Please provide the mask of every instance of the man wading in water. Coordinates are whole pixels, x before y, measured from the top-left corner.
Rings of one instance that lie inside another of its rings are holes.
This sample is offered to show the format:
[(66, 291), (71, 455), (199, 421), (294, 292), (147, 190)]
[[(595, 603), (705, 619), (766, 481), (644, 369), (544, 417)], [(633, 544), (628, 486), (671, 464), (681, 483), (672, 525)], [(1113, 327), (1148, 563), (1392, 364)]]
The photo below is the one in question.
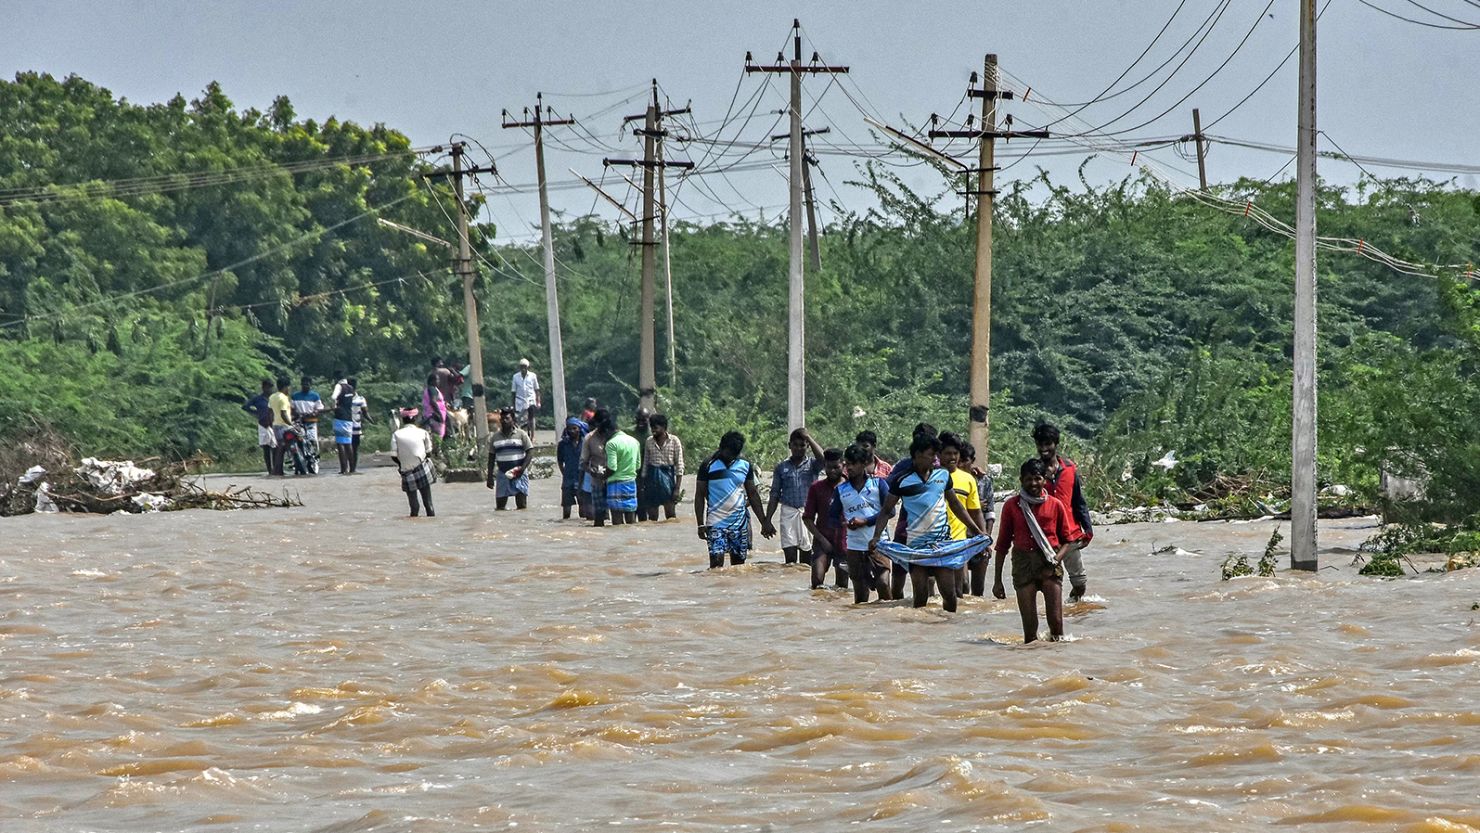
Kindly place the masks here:
[(1001, 588), (1004, 558), (1010, 550), (1012, 558), (1012, 576), (1023, 626), (1025, 643), (1036, 642), (1038, 635), (1037, 594), (1042, 592), (1045, 602), (1045, 614), (1053, 641), (1063, 636), (1062, 605), (1062, 564), (1068, 553), (1076, 548), (1077, 534), (1067, 508), (1060, 500), (1047, 492), (1046, 468), (1041, 458), (1033, 458), (1023, 463), (1020, 469), (1020, 492), (1004, 501), (998, 540), (996, 544), (996, 586)]
[(411, 517), (417, 517), (419, 513), (418, 497), (425, 505), (427, 517), (435, 517), (431, 496), (431, 485), (436, 482), (436, 474), (430, 457), (432, 449), (432, 439), (430, 434), (415, 422), (419, 411), (415, 408), (404, 408), (399, 412), (404, 423), (391, 437), (391, 453), (401, 475), (402, 487), (407, 496)]
[(533, 445), (527, 433), (517, 426), (515, 409), (505, 408), (500, 411), (499, 429), (490, 437), (486, 483), (487, 487), (496, 490), (496, 510), (506, 510), (509, 497), (513, 495), (517, 510), (526, 510), (529, 485), (527, 470)]
[(1051, 424), (1041, 422), (1032, 433), (1040, 458), (1044, 464), (1047, 481), (1047, 491), (1056, 497), (1069, 509), (1070, 523), (1078, 542), (1064, 560), (1064, 566), (1071, 583), (1070, 602), (1077, 602), (1084, 596), (1087, 586), (1087, 576), (1084, 568), (1081, 550), (1089, 544), (1093, 536), (1089, 511), (1081, 490), (1076, 463), (1058, 454), (1061, 436), (1059, 429)]
[(740, 457), (745, 444), (745, 436), (733, 430), (722, 437), (718, 450), (700, 466), (697, 477), (695, 509), (699, 538), (707, 542), (711, 569), (722, 567), (727, 554), (732, 566), (743, 564), (752, 548), (752, 536), (747, 507), (761, 523), (762, 536), (769, 539), (777, 532), (764, 514), (753, 467), (749, 461)]

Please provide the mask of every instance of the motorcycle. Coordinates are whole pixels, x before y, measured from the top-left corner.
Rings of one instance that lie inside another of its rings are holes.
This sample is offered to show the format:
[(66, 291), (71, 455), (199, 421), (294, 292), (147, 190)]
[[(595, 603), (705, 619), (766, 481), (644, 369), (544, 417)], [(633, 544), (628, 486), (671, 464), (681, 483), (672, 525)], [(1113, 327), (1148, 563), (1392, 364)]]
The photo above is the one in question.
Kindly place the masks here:
[(309, 441), (305, 426), (300, 422), (294, 422), (284, 433), (284, 441), (287, 445), (287, 451), (292, 460), (294, 469), (296, 475), (317, 474), (319, 459), (317, 448)]

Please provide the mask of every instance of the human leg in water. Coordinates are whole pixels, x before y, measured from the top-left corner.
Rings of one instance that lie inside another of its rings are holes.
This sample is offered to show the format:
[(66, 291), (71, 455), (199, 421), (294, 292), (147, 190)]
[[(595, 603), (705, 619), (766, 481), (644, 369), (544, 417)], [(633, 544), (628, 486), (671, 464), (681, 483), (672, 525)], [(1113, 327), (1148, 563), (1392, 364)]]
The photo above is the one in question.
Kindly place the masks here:
[(947, 612), (957, 612), (958, 584), (960, 578), (960, 569), (948, 567), (934, 567), (931, 571), (942, 600), (942, 608)]
[(1038, 637), (1038, 625), (1037, 598), (1040, 588), (1039, 582), (1036, 581), (1016, 588), (1017, 601), (1022, 622), (1025, 643), (1030, 643), (1036, 641)]
[(909, 574), (913, 598), (913, 607), (917, 608), (926, 606), (929, 595), (929, 576), (931, 569), (923, 566), (912, 565), (909, 569)]
[(435, 517), (436, 514), (433, 505), (431, 494), (431, 486), (428, 484), (419, 487), (419, 491), (426, 510), (427, 517)]

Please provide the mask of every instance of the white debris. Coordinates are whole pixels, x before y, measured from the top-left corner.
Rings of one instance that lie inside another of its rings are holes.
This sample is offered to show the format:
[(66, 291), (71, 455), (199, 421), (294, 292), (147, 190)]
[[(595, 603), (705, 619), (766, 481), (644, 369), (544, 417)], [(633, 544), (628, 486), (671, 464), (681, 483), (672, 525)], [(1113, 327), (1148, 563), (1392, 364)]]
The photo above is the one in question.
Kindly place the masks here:
[(131, 501), (133, 505), (143, 511), (159, 511), (165, 508), (170, 504), (170, 500), (166, 496), (147, 493), (141, 493), (132, 496)]
[(1175, 450), (1170, 450), (1162, 458), (1152, 463), (1152, 465), (1160, 467), (1168, 471), (1174, 468), (1179, 462), (1175, 456)]
[(31, 467), (22, 475), (18, 479), (18, 485), (28, 485), (38, 481), (47, 473), (45, 468), (39, 465)]
[(1351, 495), (1352, 489), (1346, 485), (1338, 484), (1333, 484), (1321, 490), (1320, 494), (1324, 496), (1343, 498)]
[(37, 488), (35, 511), (37, 513), (55, 513), (59, 511), (59, 506), (51, 499), (49, 484), (44, 482)]
[(90, 457), (83, 459), (82, 464), (76, 468), (76, 472), (102, 493), (108, 495), (117, 495), (137, 484), (155, 477), (155, 471), (137, 466), (131, 461), (108, 461)]
[(852, 418), (856, 420), (866, 416), (867, 412), (859, 406), (854, 406), (852, 413)]

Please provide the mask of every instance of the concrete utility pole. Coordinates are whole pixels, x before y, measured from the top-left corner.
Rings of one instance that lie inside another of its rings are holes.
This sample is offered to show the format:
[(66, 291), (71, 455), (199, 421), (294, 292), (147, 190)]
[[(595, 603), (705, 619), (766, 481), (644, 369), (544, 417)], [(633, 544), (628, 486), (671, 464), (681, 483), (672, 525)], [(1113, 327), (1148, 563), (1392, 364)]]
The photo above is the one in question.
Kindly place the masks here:
[[(820, 271), (820, 250), (815, 210), (815, 196), (810, 169), (819, 164), (817, 158), (807, 147), (807, 136), (830, 133), (829, 126), (818, 129), (806, 129), (802, 130), (803, 140), (803, 156), (806, 163), (802, 169), (803, 198), (804, 210), (807, 223), (806, 234), (808, 258), (808, 267), (813, 271)], [(772, 141), (790, 138), (790, 133), (770, 136)]]
[(640, 407), (655, 410), (656, 376), (654, 319), (655, 315), (655, 282), (654, 221), (657, 217), (654, 183), (654, 173), (657, 168), (670, 166), (692, 168), (694, 163), (659, 159), (656, 141), (665, 134), (661, 126), (663, 117), (690, 112), (688, 107), (665, 111), (659, 106), (657, 84), (654, 78), (651, 99), (645, 114), (624, 118), (624, 123), (643, 118), (644, 127), (635, 132), (644, 138), (644, 156), (642, 160), (605, 158), (602, 163), (607, 166), (616, 164), (642, 167), (643, 212), (641, 217), (642, 275), (640, 297), (640, 322), (639, 393)]
[(788, 65), (780, 52), (773, 66), (753, 65), (751, 53), (746, 54), (745, 72), (790, 73), (790, 109), (789, 156), (790, 166), (788, 324), (788, 425), (793, 428), (805, 426), (805, 288), (802, 220), (803, 212), (803, 179), (804, 173), (801, 82), (803, 73), (848, 73), (849, 67), (822, 65), (815, 52), (809, 65), (802, 64), (800, 20), (793, 20), (793, 57)]
[(554, 406), (553, 410), (557, 436), (564, 430), (568, 406), (563, 359), (563, 346), (553, 248), (553, 244), (543, 147), (543, 127), (575, 124), (575, 119), (552, 119), (550, 109), (543, 106), (542, 93), (538, 93), (532, 120), (526, 107), (524, 111), (525, 121), (508, 122), (508, 110), (503, 111), (504, 121), (503, 128), (533, 128), (542, 234), (547, 310), (547, 327)]
[(1300, 55), (1297, 142), (1294, 307), (1291, 534), (1291, 569), (1318, 570), (1316, 506), (1317, 422), (1316, 334), (1317, 330), (1316, 293), (1316, 147), (1317, 137), (1316, 114), (1316, 0), (1300, 0)]
[(1201, 190), (1206, 192), (1208, 188), (1205, 164), (1205, 143), (1200, 122), (1200, 112), (1198, 108), (1193, 108), (1192, 113), (1194, 131), (1191, 139), (1195, 142), (1197, 164)]
[[(677, 388), (677, 379), (676, 344), (670, 243), (669, 238), (669, 212), (666, 191), (666, 167), (659, 166), (658, 171), (658, 199), (660, 226), (662, 241), (665, 282), (667, 325), (668, 362), (670, 374), (670, 388)], [(664, 158), (664, 137), (658, 136), (657, 154), (659, 158)]]
[(1013, 98), (1012, 92), (998, 89), (997, 55), (988, 53), (985, 58), (981, 90), (975, 89), (975, 74), (967, 96), (982, 99), (981, 128), (972, 130), (969, 116), (967, 130), (930, 130), (928, 138), (979, 138), (978, 187), (967, 192), (978, 197), (977, 227), (970, 369), (970, 441), (977, 450), (979, 461), (984, 465), (989, 459), (990, 415), (990, 359), (993, 213), (995, 191), (993, 174), (997, 169), (994, 159), (996, 138), (1048, 138), (1047, 130), (1016, 131), (996, 129), (997, 100)]
[[(477, 303), (474, 291), (474, 274), (468, 232), (468, 220), (464, 194), (463, 177), (482, 173), (497, 173), (495, 166), (463, 168), (463, 158), (466, 153), (466, 143), (458, 142), (450, 145), (452, 160), (451, 170), (437, 171), (422, 175), (428, 177), (449, 176), (453, 181), (458, 211), (456, 220), (458, 233), (457, 254), (454, 265), (463, 280), (466, 332), (472, 377), (471, 383), (484, 390), (484, 379)], [(487, 410), (486, 395), (474, 397), (474, 415), (476, 436), (481, 441), (487, 438)]]

